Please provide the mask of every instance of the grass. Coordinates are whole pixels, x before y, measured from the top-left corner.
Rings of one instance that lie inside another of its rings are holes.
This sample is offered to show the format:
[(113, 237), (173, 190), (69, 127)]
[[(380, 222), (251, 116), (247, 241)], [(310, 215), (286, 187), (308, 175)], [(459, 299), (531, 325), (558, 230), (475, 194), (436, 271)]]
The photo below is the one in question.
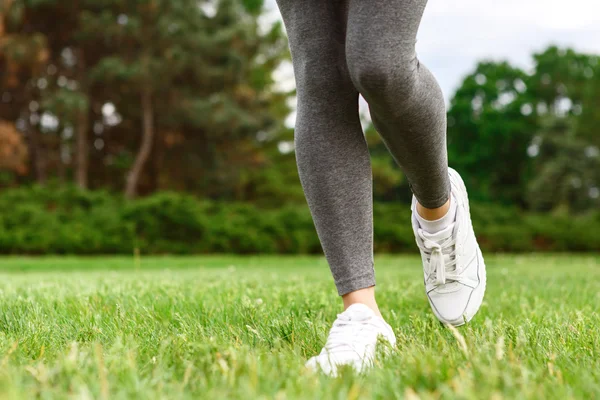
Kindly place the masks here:
[(600, 256), (488, 256), (488, 291), (481, 311), (470, 324), (453, 332), (436, 322), (424, 297), (419, 261), (416, 257), (385, 257), (377, 259), (378, 294), (381, 308), (398, 337), (398, 346), (392, 355), (378, 361), (374, 369), (362, 376), (346, 371), (335, 380), (303, 369), (303, 360), (319, 351), (340, 305), (323, 258), (303, 257), (237, 257), (143, 258), (139, 263), (130, 258), (0, 258), (0, 398), (88, 399), (150, 398), (337, 399), (378, 398), (596, 398), (600, 397)]

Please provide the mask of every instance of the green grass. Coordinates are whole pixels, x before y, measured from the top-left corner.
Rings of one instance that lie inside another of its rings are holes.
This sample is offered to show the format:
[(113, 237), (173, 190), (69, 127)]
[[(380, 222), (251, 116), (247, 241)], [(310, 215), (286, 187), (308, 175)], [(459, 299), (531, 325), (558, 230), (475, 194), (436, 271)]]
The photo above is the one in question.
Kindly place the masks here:
[(361, 376), (348, 371), (334, 379), (304, 370), (303, 360), (319, 351), (340, 305), (323, 258), (297, 257), (245, 257), (145, 258), (136, 263), (132, 258), (0, 258), (0, 398), (177, 398), (310, 399), (402, 398), (599, 398), (600, 393), (600, 256), (488, 256), (488, 290), (481, 310), (472, 322), (455, 333), (439, 324), (431, 313), (423, 291), (420, 265), (417, 257), (385, 257), (377, 259), (378, 295), (382, 311), (398, 337), (398, 346), (392, 355), (378, 361), (374, 369)]

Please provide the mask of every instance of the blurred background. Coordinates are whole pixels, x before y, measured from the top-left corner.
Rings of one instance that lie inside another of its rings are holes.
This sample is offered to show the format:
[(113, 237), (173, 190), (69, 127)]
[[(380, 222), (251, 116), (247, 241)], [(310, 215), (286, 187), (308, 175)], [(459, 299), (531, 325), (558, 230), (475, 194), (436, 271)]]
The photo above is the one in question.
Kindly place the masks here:
[[(295, 100), (293, 75), (283, 26), (274, 1), (243, 0), (0, 0), (0, 253), (4, 254), (221, 253), (320, 253), (320, 247), (300, 185), (294, 159), (293, 132)], [(421, 59), (438, 78), (447, 98), (450, 165), (463, 174), (470, 192), (474, 222), (481, 245), (487, 252), (600, 251), (600, 4), (594, 0), (551, 1), (521, 1), (463, 0), (459, 7), (440, 0), (430, 0), (416, 46)], [(412, 252), (416, 249), (409, 221), (410, 192), (406, 181), (372, 127), (365, 104), (361, 105), (364, 127), (371, 150), (374, 180), (376, 252)]]

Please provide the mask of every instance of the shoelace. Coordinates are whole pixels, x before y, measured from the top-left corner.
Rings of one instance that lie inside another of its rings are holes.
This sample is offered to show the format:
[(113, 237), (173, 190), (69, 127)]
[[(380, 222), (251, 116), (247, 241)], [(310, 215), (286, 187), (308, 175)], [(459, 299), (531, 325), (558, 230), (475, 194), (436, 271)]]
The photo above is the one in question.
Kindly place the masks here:
[[(423, 230), (419, 229), (418, 234), (423, 243), (417, 243), (420, 249), (427, 255), (428, 261), (427, 282), (432, 283), (437, 286), (445, 284), (448, 281), (456, 281), (461, 278), (460, 271), (457, 269), (455, 247), (456, 240), (452, 234), (448, 237), (440, 241), (436, 241), (429, 238)], [(453, 226), (447, 228), (452, 232)]]
[(377, 327), (373, 324), (372, 319), (362, 320), (352, 320), (341, 314), (339, 314), (331, 329), (324, 349), (329, 353), (340, 351), (353, 351), (359, 353), (355, 346), (358, 343), (363, 343), (371, 335), (378, 332)]

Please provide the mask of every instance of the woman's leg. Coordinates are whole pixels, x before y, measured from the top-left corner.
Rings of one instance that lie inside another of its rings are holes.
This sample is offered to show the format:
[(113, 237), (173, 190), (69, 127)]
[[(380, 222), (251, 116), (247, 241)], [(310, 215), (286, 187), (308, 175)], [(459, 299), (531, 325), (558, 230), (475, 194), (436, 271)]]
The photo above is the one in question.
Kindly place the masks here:
[(347, 44), (347, 59), (352, 80), (369, 104), (374, 124), (394, 157), (405, 173), (414, 193), (412, 226), (422, 255), (426, 293), (435, 315), (444, 323), (462, 325), (473, 317), (482, 303), (486, 282), (485, 264), (475, 236), (470, 218), (468, 198), (464, 183), (457, 172), (448, 168), (446, 145), (446, 115), (443, 95), (434, 77), (417, 59), (415, 49), (416, 35), (427, 0), (349, 0)]
[(422, 206), (433, 209), (443, 206), (448, 201), (450, 189), (446, 145), (446, 111), (443, 95), (435, 78), (417, 59), (415, 50), (416, 36), (427, 0), (349, 0), (347, 44), (347, 60), (351, 77), (356, 87), (368, 102), (374, 124), (396, 161), (401, 166), (416, 197)]
[[(347, 1), (321, 0), (277, 0), (288, 34), (297, 86), (297, 116), (295, 134), (296, 156), (300, 177), (319, 237), (340, 295), (344, 295), (373, 286), (375, 282), (373, 263), (372, 177), (369, 153), (359, 119), (358, 108), (358, 92), (354, 87), (348, 72), (345, 53)], [(371, 290), (367, 297), (374, 299)]]
[(298, 103), (295, 136), (297, 162), (301, 180), (320, 240), (331, 269), (339, 294), (343, 296), (345, 310), (335, 321), (322, 352), (307, 361), (307, 366), (333, 375), (337, 374), (337, 365), (350, 365), (360, 371), (372, 363), (378, 339), (382, 337), (394, 346), (395, 340), (392, 328), (381, 318), (375, 302), (374, 289), (372, 203), (372, 177), (369, 153), (358, 115), (358, 94), (349, 76), (345, 54), (347, 7), (347, 0), (278, 0), (288, 34), (296, 78)]

